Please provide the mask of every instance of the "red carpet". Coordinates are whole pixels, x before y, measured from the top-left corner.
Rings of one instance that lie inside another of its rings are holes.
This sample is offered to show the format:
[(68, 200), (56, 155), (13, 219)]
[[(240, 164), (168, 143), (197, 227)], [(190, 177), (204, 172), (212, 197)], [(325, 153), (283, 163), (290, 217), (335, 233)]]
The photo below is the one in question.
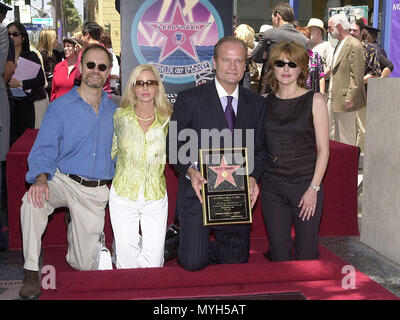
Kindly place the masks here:
[(325, 248), (321, 246), (321, 255), (319, 260), (309, 261), (296, 261), (273, 263), (265, 259), (262, 254), (268, 247), (265, 238), (253, 238), (250, 262), (246, 264), (218, 265), (213, 265), (196, 272), (188, 272), (179, 267), (175, 260), (169, 262), (162, 268), (120, 270), (104, 271), (74, 271), (65, 263), (66, 247), (50, 247), (44, 249), (44, 264), (55, 266), (57, 272), (56, 277), (57, 288), (53, 290), (44, 290), (41, 299), (45, 300), (116, 299), (152, 299), (193, 298), (227, 296), (236, 296), (295, 292), (300, 292), (310, 300), (331, 299), (361, 300), (366, 299), (379, 299), (390, 300), (398, 298), (361, 272), (357, 271), (356, 276), (355, 289), (343, 289), (342, 280), (346, 274), (342, 274), (342, 269), (347, 263)]
[[(356, 147), (336, 142), (330, 140), (330, 157), (324, 180), (324, 205), (319, 233), (320, 236), (355, 236), (359, 235), (358, 225), (357, 192), (358, 166), (358, 151)], [(29, 129), (17, 141), (8, 152), (6, 173), (8, 193), (9, 248), (18, 250), (22, 248), (22, 241), (20, 221), (20, 209), (23, 195), (28, 189), (28, 184), (24, 181), (27, 170), (27, 158), (37, 134), (37, 130)], [(51, 220), (43, 237), (43, 246), (51, 246), (66, 245), (66, 231), (63, 214), (51, 215)], [(165, 172), (167, 183), (169, 206), (169, 222), (173, 220), (176, 200), (178, 179), (172, 168), (168, 165)], [(261, 205), (259, 200), (253, 210), (254, 219), (260, 219), (261, 223), (253, 223), (252, 236), (265, 236), (265, 229), (262, 219)], [(111, 235), (111, 228), (107, 214), (105, 232), (108, 240)], [(65, 213), (65, 209), (61, 208), (56, 211)]]
[[(356, 289), (343, 289), (342, 284), (342, 267), (347, 263), (322, 246), (320, 259), (315, 261), (300, 261), (273, 263), (266, 260), (262, 255), (268, 248), (266, 233), (262, 217), (260, 201), (254, 207), (251, 236), (252, 240), (250, 260), (248, 264), (226, 265), (214, 265), (197, 272), (187, 272), (177, 265), (176, 261), (170, 261), (162, 268), (80, 272), (72, 270), (65, 261), (66, 249), (66, 229), (63, 214), (52, 215), (42, 240), (44, 251), (44, 265), (54, 266), (56, 271), (56, 289), (43, 291), (42, 299), (150, 299), (220, 297), (299, 292), (309, 299), (397, 299), (395, 296), (360, 272), (356, 272)], [(324, 208), (319, 232), (319, 236), (346, 236), (359, 235), (357, 215), (357, 194), (358, 148), (330, 141), (330, 158), (324, 180), (325, 193)], [(38, 130), (27, 130), (24, 134), (13, 146), (7, 155), (7, 173), (9, 232), (9, 244), (11, 249), (21, 249), (20, 207), (22, 198), (28, 187), (24, 180), (27, 169), (27, 158), (36, 136)], [(174, 171), (168, 165), (165, 172), (167, 183), (169, 206), (169, 223), (173, 222), (178, 181)], [(105, 227), (107, 243), (112, 242), (112, 233), (108, 212)], [(56, 211), (63, 213), (62, 207)]]

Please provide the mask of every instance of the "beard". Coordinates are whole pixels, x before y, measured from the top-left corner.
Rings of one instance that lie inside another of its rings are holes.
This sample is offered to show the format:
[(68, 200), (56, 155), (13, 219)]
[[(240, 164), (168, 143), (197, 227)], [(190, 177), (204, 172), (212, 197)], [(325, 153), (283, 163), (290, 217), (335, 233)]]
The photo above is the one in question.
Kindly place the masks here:
[(336, 27), (334, 27), (334, 29), (332, 33), (331, 34), (332, 38), (337, 39), (339, 38), (340, 34)]
[(102, 78), (101, 81), (99, 81), (94, 83), (89, 80), (89, 76), (85, 76), (83, 79), (84, 82), (88, 87), (93, 88), (102, 88), (104, 85), (105, 82)]

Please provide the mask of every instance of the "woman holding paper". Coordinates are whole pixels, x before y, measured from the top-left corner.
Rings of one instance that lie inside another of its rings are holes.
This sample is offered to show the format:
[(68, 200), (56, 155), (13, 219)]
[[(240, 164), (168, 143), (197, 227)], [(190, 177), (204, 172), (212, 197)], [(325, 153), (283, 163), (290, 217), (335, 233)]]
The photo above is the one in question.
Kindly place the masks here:
[(44, 88), (45, 80), (39, 57), (34, 52), (30, 51), (30, 47), (28, 34), (24, 25), (17, 21), (8, 24), (8, 33), (11, 37), (14, 43), (15, 49), (15, 60), (17, 64), (17, 68), (13, 76), (9, 82), (10, 91), (11, 93), (9, 97), (10, 105), (10, 144), (12, 145), (24, 132), (28, 128), (34, 128), (35, 122), (35, 116), (34, 101), (46, 98), (46, 92)]

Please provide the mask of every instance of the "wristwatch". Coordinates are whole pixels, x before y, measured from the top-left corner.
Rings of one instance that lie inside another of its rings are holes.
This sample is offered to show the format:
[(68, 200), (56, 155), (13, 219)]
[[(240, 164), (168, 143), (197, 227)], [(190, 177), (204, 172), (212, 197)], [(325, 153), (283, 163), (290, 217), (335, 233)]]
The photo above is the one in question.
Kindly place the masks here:
[(316, 185), (310, 184), (310, 186), (314, 191), (318, 192), (320, 190), (320, 186), (318, 185)]

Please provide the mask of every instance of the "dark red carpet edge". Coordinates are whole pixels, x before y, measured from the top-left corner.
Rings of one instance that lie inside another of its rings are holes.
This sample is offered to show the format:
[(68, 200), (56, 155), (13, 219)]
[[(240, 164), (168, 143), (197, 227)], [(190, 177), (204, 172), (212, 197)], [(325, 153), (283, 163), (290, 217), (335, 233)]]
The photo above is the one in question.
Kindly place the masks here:
[(185, 271), (177, 265), (176, 261), (170, 261), (162, 268), (115, 270), (109, 271), (74, 271), (65, 262), (66, 247), (51, 247), (45, 248), (44, 264), (53, 265), (56, 270), (56, 290), (43, 290), (41, 300), (100, 300), (159, 299), (192, 298), (251, 295), (294, 292), (300, 292), (311, 300), (362, 300), (366, 299), (383, 300), (397, 300), (396, 296), (392, 294), (360, 271), (356, 272), (355, 289), (344, 289), (342, 285), (343, 277), (347, 275), (342, 273), (342, 269), (347, 263), (324, 247), (320, 246), (321, 255), (319, 260), (308, 261), (270, 262), (261, 255), (266, 251), (268, 245), (265, 238), (253, 238), (249, 264), (213, 265), (196, 272)]

